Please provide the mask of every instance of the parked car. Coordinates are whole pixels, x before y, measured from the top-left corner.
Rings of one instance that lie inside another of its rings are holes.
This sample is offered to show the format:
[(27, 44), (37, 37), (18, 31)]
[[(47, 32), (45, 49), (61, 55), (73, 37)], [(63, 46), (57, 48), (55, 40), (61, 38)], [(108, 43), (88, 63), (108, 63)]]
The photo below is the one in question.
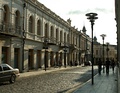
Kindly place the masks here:
[(13, 68), (7, 64), (0, 64), (0, 82), (10, 81), (8, 82), (13, 83), (14, 83), (16, 79), (20, 74), (19, 73), (19, 69), (15, 69)]

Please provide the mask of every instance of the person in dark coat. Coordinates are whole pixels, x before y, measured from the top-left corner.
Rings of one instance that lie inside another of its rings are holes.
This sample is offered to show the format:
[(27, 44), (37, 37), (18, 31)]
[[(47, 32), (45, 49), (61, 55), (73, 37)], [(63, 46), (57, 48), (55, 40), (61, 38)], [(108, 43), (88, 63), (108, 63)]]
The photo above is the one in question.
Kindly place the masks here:
[(99, 57), (98, 66), (98, 71), (99, 75), (101, 75), (102, 63), (101, 59)]
[(115, 63), (114, 59), (111, 61), (111, 66), (114, 74), (114, 72)]
[(109, 75), (109, 67), (110, 63), (109, 58), (107, 58), (106, 63), (106, 74)]

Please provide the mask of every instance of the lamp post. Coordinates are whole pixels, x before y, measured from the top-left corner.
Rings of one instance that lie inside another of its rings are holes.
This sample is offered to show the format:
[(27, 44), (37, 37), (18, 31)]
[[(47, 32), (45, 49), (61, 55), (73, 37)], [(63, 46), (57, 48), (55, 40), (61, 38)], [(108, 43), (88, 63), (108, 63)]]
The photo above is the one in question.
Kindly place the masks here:
[(23, 36), (23, 40), (22, 51), (22, 71), (21, 72), (25, 71), (24, 70), (24, 53), (25, 41), (26, 37), (25, 32), (25, 19), (24, 21), (25, 17), (25, 12), (26, 4), (24, 2), (23, 7), (23, 34), (22, 32)]
[(98, 13), (88, 13), (86, 14), (88, 21), (89, 19), (91, 23), (91, 27), (92, 33), (91, 32), (92, 36), (92, 40), (91, 51), (91, 55), (92, 67), (92, 86), (94, 83), (94, 77), (93, 79), (94, 73), (93, 64), (94, 64), (93, 51), (93, 26), (96, 18), (97, 19), (98, 19), (97, 14)]
[(46, 49), (48, 49), (48, 39), (46, 37), (44, 40), (44, 45), (43, 49), (45, 49), (45, 50), (44, 63), (45, 70), (46, 72), (47, 63), (47, 59), (46, 55), (47, 57), (46, 52), (47, 52)]
[(104, 64), (104, 40), (106, 36), (107, 35), (103, 34), (99, 36), (103, 37), (102, 38), (103, 42), (103, 53), (102, 51), (103, 55), (103, 74), (105, 72), (104, 67), (105, 69)]
[(67, 49), (66, 51), (66, 47), (65, 45), (64, 52), (64, 65), (66, 69), (66, 55)]
[(109, 47), (109, 43), (107, 41), (106, 45), (107, 43), (107, 49), (106, 47), (107, 54), (107, 58), (109, 58), (108, 53), (109, 49), (108, 45)]

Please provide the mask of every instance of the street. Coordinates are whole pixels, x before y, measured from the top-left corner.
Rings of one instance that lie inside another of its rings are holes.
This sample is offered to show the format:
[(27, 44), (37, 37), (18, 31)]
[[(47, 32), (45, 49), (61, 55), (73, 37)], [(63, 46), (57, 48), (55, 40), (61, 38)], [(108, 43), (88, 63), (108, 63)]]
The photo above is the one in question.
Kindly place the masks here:
[[(68, 69), (67, 68), (63, 70), (59, 70), (48, 73), (36, 75), (33, 76), (33, 75), (26, 77), (18, 78), (14, 84), (4, 83), (0, 85), (0, 93), (64, 93), (69, 90), (76, 86), (77, 86), (84, 83), (91, 78), (91, 66), (87, 66), (85, 67), (79, 67)], [(94, 67), (94, 74), (98, 73), (97, 72), (97, 67)]]

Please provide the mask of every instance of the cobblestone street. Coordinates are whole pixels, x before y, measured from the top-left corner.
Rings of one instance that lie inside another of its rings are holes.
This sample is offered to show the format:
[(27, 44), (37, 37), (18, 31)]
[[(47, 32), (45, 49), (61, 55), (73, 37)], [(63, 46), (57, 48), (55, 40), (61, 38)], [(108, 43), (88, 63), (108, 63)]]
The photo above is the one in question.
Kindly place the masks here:
[[(89, 66), (85, 67), (79, 67), (68, 69), (67, 68), (63, 70), (54, 71), (49, 73), (41, 74), (33, 76), (24, 77), (20, 78), (18, 78), (14, 84), (4, 83), (0, 85), (0, 93), (63, 93), (72, 88), (85, 82), (91, 78), (91, 67)], [(95, 68), (94, 72), (97, 73), (97, 68)]]

